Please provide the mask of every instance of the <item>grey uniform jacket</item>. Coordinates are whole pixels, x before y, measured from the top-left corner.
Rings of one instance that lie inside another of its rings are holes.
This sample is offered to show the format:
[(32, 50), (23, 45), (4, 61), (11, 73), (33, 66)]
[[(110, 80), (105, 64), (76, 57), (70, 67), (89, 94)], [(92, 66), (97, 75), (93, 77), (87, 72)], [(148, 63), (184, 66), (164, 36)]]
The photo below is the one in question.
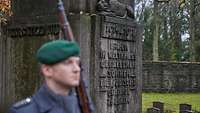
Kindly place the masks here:
[(81, 113), (76, 94), (73, 92), (69, 92), (71, 93), (67, 96), (64, 96), (58, 95), (49, 90), (47, 86), (45, 84), (35, 93), (32, 98), (28, 98), (19, 102), (18, 102), (11, 107), (8, 113)]

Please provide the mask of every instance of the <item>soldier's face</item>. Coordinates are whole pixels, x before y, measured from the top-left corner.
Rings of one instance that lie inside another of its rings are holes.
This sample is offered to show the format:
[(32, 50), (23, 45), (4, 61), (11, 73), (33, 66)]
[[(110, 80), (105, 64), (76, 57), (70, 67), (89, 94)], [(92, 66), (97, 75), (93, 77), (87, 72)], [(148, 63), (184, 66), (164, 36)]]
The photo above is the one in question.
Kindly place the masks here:
[(80, 62), (80, 58), (78, 57), (72, 57), (68, 58), (68, 59), (58, 63), (52, 66), (51, 67), (51, 80), (55, 82), (56, 84), (67, 88), (67, 87), (69, 88), (74, 87), (79, 85), (80, 77), (80, 65), (79, 67)]

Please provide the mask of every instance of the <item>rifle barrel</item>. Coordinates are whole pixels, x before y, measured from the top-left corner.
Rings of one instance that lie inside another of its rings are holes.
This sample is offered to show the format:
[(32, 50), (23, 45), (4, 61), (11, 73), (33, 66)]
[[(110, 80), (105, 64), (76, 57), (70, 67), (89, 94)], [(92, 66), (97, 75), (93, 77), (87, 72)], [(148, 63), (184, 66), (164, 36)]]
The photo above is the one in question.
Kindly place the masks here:
[[(58, 0), (58, 17), (60, 24), (61, 29), (65, 39), (71, 41), (75, 40), (74, 39), (74, 36), (71, 29), (70, 25), (67, 19), (64, 7), (62, 0)], [(80, 84), (77, 88), (76, 86), (76, 91), (78, 95), (79, 102), (82, 113), (90, 113), (90, 108), (89, 104), (88, 97), (86, 90), (84, 81), (81, 73), (80, 77), (81, 76)]]
[(73, 41), (74, 39), (74, 38), (70, 25), (66, 16), (65, 10), (62, 0), (58, 0), (58, 17), (62, 31), (62, 32), (64, 36), (64, 38), (68, 39), (66, 40)]

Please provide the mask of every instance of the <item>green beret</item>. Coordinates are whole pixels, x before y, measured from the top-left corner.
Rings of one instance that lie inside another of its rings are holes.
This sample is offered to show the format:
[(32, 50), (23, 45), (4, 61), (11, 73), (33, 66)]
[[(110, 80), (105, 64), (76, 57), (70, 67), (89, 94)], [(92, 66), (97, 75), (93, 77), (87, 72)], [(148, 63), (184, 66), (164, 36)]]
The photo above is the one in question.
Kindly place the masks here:
[(39, 62), (43, 64), (55, 64), (68, 58), (72, 56), (78, 56), (80, 52), (80, 49), (77, 43), (73, 41), (74, 42), (65, 41), (67, 40), (56, 40), (54, 41), (48, 42), (41, 46), (37, 52), (37, 55), (36, 56)]

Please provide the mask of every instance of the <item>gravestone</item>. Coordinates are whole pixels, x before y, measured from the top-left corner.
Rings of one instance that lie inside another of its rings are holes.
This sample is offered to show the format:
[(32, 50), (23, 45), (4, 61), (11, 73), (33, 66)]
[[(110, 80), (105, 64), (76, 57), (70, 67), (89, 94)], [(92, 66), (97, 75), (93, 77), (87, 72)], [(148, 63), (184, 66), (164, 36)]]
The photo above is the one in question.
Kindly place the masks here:
[(186, 111), (180, 111), (180, 113), (196, 113), (192, 111), (184, 110)]
[(160, 113), (164, 113), (164, 103), (160, 102), (155, 102), (157, 101), (153, 102), (153, 107), (158, 108), (160, 111)]
[(180, 113), (191, 113), (192, 112), (191, 109), (192, 111), (192, 106), (188, 104), (181, 104), (180, 103), (179, 108)]
[[(141, 42), (142, 27), (133, 20), (133, 10), (131, 7), (131, 1), (129, 0), (120, 1), (116, 0), (112, 3), (120, 3), (119, 6), (112, 5), (112, 7), (120, 7), (125, 13), (123, 16), (121, 12), (116, 12), (109, 6), (107, 11), (98, 3), (104, 0), (76, 0), (72, 1), (68, 0), (64, 0), (66, 10), (69, 21), (75, 36), (75, 40), (79, 43), (81, 50), (81, 62), (84, 69), (83, 74), (85, 79), (90, 82), (89, 90), (95, 105), (97, 113), (141, 113), (141, 90), (142, 78), (141, 80), (142, 72), (142, 46)], [(59, 35), (60, 30), (56, 13), (56, 1), (50, 1), (46, 0), (42, 1), (36, 0), (16, 0), (12, 2), (13, 14), (8, 26), (6, 34), (9, 44), (13, 47), (9, 53), (11, 56), (12, 60), (8, 63), (10, 67), (8, 70), (12, 79), (10, 79), (11, 85), (14, 89), (9, 89), (9, 91), (15, 92), (9, 95), (6, 95), (14, 98), (10, 103), (29, 96), (37, 90), (41, 81), (40, 76), (38, 76), (38, 65), (35, 57), (35, 53), (41, 44), (49, 40), (56, 39)], [(97, 7), (104, 9), (100, 11)], [(110, 0), (105, 2), (110, 4)]]
[(161, 113), (159, 108), (151, 107), (153, 108), (148, 108), (147, 111), (147, 113)]

